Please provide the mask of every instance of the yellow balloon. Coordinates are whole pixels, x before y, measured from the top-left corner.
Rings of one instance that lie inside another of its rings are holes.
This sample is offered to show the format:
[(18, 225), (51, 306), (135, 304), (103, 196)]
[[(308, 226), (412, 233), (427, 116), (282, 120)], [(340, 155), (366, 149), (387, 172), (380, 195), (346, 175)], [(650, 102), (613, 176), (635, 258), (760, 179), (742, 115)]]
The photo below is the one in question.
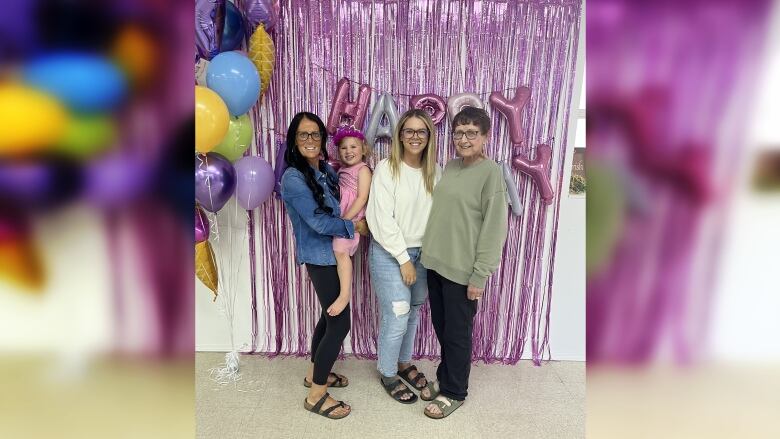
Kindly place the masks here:
[(201, 153), (206, 153), (210, 151), (222, 141), (228, 129), (229, 123), (229, 115), (227, 107), (217, 93), (205, 87), (199, 86), (195, 86), (195, 99), (196, 103), (195, 114), (196, 117), (195, 150)]
[(209, 241), (203, 241), (195, 244), (195, 262), (196, 274), (203, 284), (213, 292), (215, 301), (217, 297), (218, 281), (216, 263), (213, 251)]
[(54, 144), (63, 136), (68, 120), (68, 113), (64, 106), (52, 96), (28, 86), (12, 83), (0, 83), (0, 157), (28, 154), (42, 151)]
[(262, 26), (258, 26), (256, 30), (251, 37), (249, 41), (249, 45), (248, 49), (249, 57), (255, 66), (261, 78), (261, 95), (265, 92), (269, 84), (273, 72), (274, 64), (275, 50), (273, 42), (271, 38)]

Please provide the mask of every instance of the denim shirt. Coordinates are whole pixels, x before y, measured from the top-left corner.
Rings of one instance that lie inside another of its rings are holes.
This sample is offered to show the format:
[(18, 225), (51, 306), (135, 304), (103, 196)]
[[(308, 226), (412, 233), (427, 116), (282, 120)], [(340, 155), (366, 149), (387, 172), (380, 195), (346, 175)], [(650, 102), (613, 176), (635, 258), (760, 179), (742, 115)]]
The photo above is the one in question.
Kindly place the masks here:
[[(294, 231), (296, 246), (296, 263), (301, 264), (308, 263), (318, 265), (336, 265), (336, 261), (332, 246), (332, 236), (348, 238), (354, 237), (354, 225), (352, 221), (341, 219), (339, 202), (329, 188), (326, 182), (327, 175), (314, 168), (315, 178), (323, 189), (325, 205), (333, 209), (333, 213), (315, 212), (318, 207), (312, 192), (306, 184), (303, 174), (295, 168), (290, 167), (284, 172), (281, 182), (281, 194)], [(326, 171), (334, 181), (338, 181), (335, 171), (327, 164)]]

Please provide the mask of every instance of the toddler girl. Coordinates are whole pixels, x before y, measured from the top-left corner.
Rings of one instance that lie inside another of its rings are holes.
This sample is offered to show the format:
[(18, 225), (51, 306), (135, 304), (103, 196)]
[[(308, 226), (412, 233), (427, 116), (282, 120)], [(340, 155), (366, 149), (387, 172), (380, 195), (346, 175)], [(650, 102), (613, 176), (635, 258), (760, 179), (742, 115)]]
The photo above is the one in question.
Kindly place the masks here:
[[(363, 134), (352, 127), (343, 126), (338, 128), (333, 138), (334, 143), (338, 148), (338, 155), (341, 162), (341, 166), (338, 171), (340, 192), (341, 196), (340, 205), (343, 220), (359, 220), (365, 217), (365, 209), (368, 199), (372, 174), (368, 166), (364, 161), (370, 153)], [(336, 301), (327, 309), (327, 313), (332, 316), (339, 315), (350, 301), (352, 281), (352, 264), (351, 257), (357, 249), (361, 235), (356, 233), (353, 239), (334, 237), (333, 242), (333, 247), (337, 262), (337, 267), (340, 283), (340, 294)]]

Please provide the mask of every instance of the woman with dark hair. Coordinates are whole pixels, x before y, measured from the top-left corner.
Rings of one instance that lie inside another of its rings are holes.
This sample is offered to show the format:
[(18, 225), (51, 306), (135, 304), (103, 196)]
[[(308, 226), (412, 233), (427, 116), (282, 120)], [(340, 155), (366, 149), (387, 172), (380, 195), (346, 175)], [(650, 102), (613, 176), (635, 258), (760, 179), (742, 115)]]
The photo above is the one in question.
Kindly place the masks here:
[(326, 387), (346, 387), (348, 383), (346, 377), (331, 372), (343, 342), (350, 329), (350, 317), (349, 304), (339, 315), (331, 316), (324, 311), (339, 297), (340, 285), (332, 241), (334, 237), (353, 238), (356, 228), (356, 222), (340, 218), (338, 177), (332, 167), (327, 164), (328, 154), (325, 146), (327, 138), (326, 128), (319, 117), (312, 113), (302, 112), (295, 115), (288, 129), (285, 157), (288, 167), (281, 180), (281, 194), (293, 227), (296, 244), (296, 263), (305, 265), (314, 286), (322, 311), (312, 338), (311, 367), (303, 385), (311, 388), (303, 404), (306, 409), (331, 419), (340, 419), (349, 415), (351, 407), (342, 401), (337, 401), (329, 396)]

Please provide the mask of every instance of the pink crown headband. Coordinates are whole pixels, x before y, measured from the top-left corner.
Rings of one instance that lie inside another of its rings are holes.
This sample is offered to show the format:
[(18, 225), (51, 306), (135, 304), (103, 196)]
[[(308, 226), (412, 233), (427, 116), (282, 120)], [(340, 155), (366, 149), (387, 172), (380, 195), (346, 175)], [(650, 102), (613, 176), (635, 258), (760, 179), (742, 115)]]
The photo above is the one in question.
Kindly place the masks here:
[(347, 137), (354, 137), (359, 139), (365, 142), (365, 138), (362, 132), (350, 126), (341, 126), (337, 128), (333, 138), (334, 145), (338, 146), (343, 139)]

